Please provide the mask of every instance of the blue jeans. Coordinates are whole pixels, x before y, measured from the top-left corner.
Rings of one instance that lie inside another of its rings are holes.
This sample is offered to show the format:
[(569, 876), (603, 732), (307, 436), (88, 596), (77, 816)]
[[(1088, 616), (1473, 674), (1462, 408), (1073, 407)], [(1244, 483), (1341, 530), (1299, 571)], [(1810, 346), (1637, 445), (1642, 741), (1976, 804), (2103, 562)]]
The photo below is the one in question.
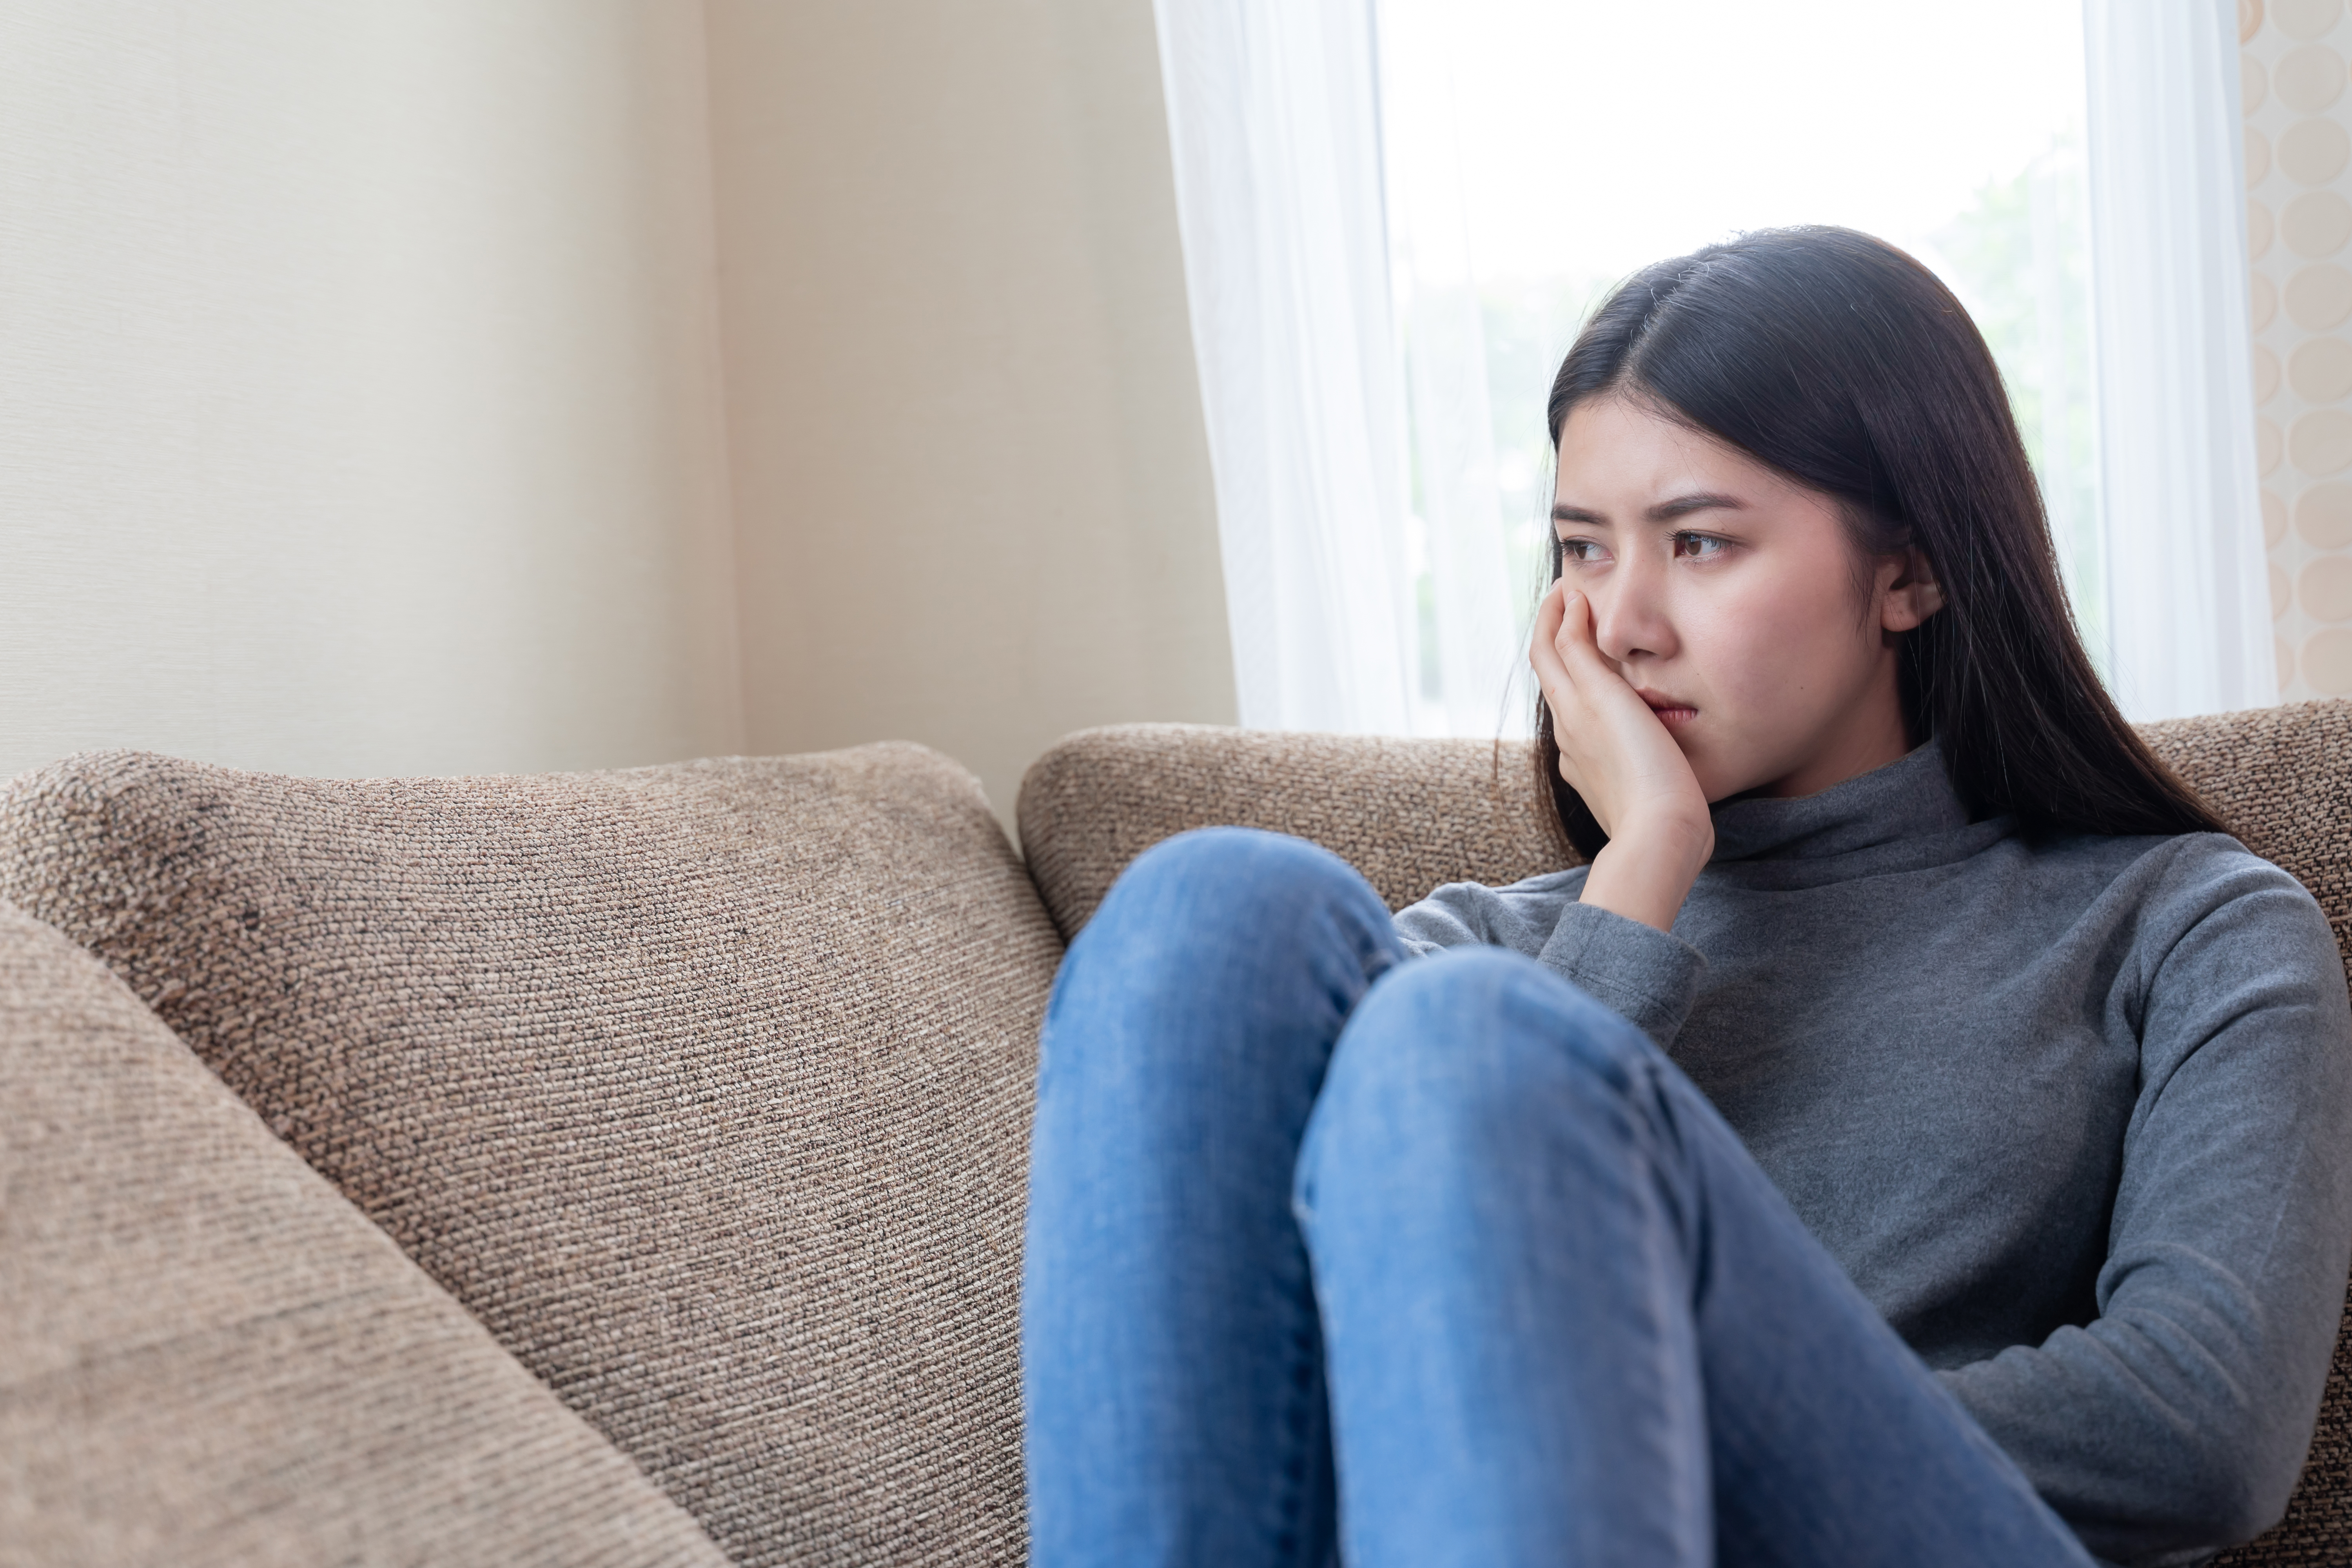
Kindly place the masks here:
[(1025, 1257), (1022, 1335), (1033, 1562), (1040, 1568), (1091, 1564), (1301, 1565), (1583, 1564), (2088, 1565), (2084, 1548), (1818, 1245), (1700, 1092), (1633, 1026), (1528, 959), (1491, 948), (1408, 959), (1379, 897), (1345, 862), (1298, 839), (1224, 828), (1167, 840), (1132, 865), (1068, 952), (1045, 1026)]

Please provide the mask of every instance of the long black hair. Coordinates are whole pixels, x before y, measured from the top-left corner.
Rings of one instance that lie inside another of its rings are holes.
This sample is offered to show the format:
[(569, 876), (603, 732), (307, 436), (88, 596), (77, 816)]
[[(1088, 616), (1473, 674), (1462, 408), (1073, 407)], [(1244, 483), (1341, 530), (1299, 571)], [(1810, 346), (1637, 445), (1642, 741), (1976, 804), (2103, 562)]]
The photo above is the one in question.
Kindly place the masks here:
[[(1945, 603), (1898, 646), (1900, 700), (1914, 744), (1938, 738), (1953, 787), (1973, 819), (2012, 813), (2027, 833), (2169, 834), (2227, 830), (2198, 796), (2158, 762), (2114, 705), (2086, 657), (2063, 590), (2038, 488), (1990, 352), (1958, 300), (1927, 268), (1894, 246), (1849, 229), (1813, 226), (1757, 232), (1644, 268), (1614, 290), (1580, 331), (1554, 380), (1547, 413), (1555, 450), (1570, 411), (1591, 397), (1623, 395), (1736, 448), (1838, 504), (1855, 548), (1866, 557), (1916, 547), (1927, 559)], [(1535, 721), (1541, 783), (1570, 839), (1589, 859), (1607, 837), (1559, 770), (1559, 750), (1540, 693)], [(1562, 551), (1554, 537), (1550, 575), (1559, 575)]]

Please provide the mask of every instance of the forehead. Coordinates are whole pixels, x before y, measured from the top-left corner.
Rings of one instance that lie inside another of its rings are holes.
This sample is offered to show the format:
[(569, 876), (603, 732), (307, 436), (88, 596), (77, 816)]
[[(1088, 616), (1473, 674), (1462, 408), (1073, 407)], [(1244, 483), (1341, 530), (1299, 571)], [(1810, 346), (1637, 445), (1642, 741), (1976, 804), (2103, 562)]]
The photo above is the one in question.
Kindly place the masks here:
[(1558, 456), (1558, 499), (1561, 503), (1605, 501), (1611, 494), (1638, 494), (1645, 498), (1681, 489), (1737, 489), (1762, 500), (1791, 489), (1781, 476), (1733, 447), (1630, 398), (1610, 395), (1587, 400), (1572, 408), (1563, 424)]

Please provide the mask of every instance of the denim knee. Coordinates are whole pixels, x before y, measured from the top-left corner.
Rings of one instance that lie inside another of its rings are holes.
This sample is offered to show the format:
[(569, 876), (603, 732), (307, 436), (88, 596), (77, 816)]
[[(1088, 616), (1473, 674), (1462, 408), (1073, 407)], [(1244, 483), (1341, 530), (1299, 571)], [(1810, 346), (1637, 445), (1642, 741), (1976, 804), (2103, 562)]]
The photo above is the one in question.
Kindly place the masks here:
[(1388, 974), (1365, 998), (1350, 1031), (1380, 1043), (1380, 1054), (1429, 1054), (1457, 1062), (1466, 1054), (1494, 1056), (1531, 1053), (1561, 1069), (1594, 1073), (1615, 1082), (1657, 1058), (1656, 1048), (1636, 1026), (1534, 960), (1499, 946), (1451, 947)]
[(1244, 952), (1278, 964), (1310, 946), (1328, 946), (1335, 939), (1378, 972), (1403, 954), (1386, 907), (1363, 878), (1341, 858), (1302, 838), (1255, 829), (1212, 826), (1180, 834), (1147, 848), (1119, 877), (1072, 948), (1117, 943), (1127, 964), (1151, 957), (1175, 958), (1187, 969)]
[(1583, 992), (1524, 956), (1495, 947), (1454, 949), (1404, 964), (1380, 980), (1360, 1004), (1339, 1044), (1301, 1164), (1302, 1184), (1313, 1163), (1340, 1151), (1347, 1159), (1404, 1159), (1444, 1148), (1469, 1158), (1508, 1157), (1508, 1146), (1521, 1132), (1554, 1136), (1569, 1122), (1585, 1122), (1596, 1134), (1633, 1135), (1634, 1125), (1654, 1120), (1661, 1057), (1644, 1034)]

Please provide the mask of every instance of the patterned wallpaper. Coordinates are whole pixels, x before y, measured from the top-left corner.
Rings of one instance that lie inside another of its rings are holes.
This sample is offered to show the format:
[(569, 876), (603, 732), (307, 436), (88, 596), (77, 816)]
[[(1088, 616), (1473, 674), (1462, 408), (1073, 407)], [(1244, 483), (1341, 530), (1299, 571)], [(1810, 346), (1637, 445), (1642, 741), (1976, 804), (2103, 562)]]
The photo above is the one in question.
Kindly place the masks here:
[(2239, 0), (2258, 448), (2281, 691), (2286, 700), (2352, 693), (2352, 26), (2347, 25), (2344, 0)]

